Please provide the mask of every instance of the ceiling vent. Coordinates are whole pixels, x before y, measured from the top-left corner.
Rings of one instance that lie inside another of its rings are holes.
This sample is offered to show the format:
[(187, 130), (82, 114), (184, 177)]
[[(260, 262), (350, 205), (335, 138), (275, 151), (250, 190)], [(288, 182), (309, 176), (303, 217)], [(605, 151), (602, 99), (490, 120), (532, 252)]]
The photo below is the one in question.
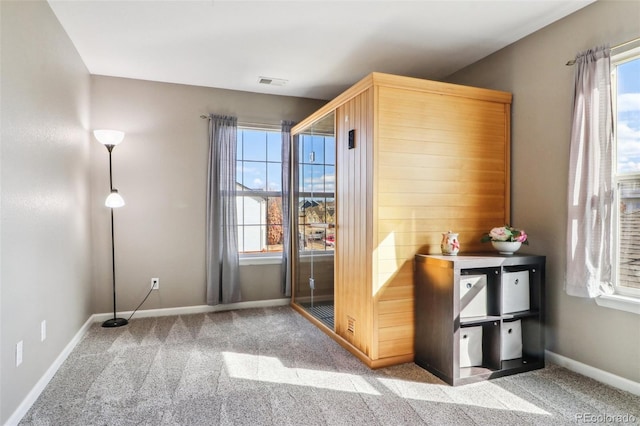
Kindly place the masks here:
[(259, 77), (258, 83), (262, 84), (276, 86), (284, 86), (288, 81), (288, 80), (276, 78), (266, 77)]

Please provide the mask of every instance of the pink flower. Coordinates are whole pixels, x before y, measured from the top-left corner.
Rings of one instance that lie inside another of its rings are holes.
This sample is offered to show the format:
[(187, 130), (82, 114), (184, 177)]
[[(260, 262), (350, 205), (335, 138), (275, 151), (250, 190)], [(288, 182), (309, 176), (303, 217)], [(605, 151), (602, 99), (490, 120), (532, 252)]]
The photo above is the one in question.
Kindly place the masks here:
[(528, 236), (527, 235), (524, 230), (520, 230), (518, 235), (514, 241), (521, 242), (521, 243), (526, 241)]
[(493, 241), (507, 241), (511, 238), (511, 233), (504, 227), (497, 227), (499, 228), (494, 228), (490, 231), (489, 235)]

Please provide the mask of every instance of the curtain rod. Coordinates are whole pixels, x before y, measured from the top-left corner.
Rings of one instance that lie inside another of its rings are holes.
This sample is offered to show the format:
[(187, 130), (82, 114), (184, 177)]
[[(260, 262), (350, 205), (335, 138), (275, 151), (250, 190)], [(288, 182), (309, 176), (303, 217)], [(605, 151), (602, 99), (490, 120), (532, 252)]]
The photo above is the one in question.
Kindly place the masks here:
[[(640, 41), (640, 37), (636, 37), (638, 38), (635, 38), (611, 47), (611, 50), (617, 49), (636, 42)], [(566, 66), (573, 66), (577, 60), (573, 59), (569, 60), (566, 64)]]
[[(238, 124), (240, 127), (259, 128), (277, 128), (279, 129), (281, 125), (280, 123), (265, 123), (251, 122), (238, 120)], [(210, 120), (210, 116), (201, 113), (200, 118), (202, 119), (206, 119)]]

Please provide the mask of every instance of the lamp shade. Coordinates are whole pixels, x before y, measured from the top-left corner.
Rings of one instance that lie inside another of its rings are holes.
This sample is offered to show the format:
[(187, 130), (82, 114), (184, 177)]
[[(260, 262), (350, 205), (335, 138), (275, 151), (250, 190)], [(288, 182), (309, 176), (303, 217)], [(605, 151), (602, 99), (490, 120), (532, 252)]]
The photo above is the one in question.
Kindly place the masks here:
[(125, 202), (121, 195), (119, 194), (117, 189), (113, 189), (111, 193), (108, 196), (105, 201), (105, 206), (112, 208), (117, 208), (121, 207), (125, 205)]
[(125, 135), (125, 133), (121, 131), (115, 130), (110, 130), (103, 129), (99, 130), (94, 130), (93, 132), (96, 139), (101, 143), (105, 145), (111, 145), (115, 146), (122, 142)]

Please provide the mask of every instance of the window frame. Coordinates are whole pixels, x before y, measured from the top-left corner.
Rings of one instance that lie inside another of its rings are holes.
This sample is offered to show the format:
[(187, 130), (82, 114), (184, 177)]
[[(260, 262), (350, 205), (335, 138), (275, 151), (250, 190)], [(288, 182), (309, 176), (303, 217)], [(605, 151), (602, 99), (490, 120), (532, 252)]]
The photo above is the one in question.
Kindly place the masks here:
[[(619, 184), (625, 182), (640, 182), (640, 172), (635, 172), (619, 173), (617, 168), (618, 140), (617, 135), (618, 123), (617, 98), (618, 66), (631, 61), (640, 60), (640, 44), (635, 43), (624, 49), (619, 49), (616, 53), (612, 48), (611, 61), (611, 82), (613, 125), (613, 146), (612, 183), (614, 190), (614, 198), (612, 224), (615, 244), (613, 246), (613, 268), (614, 274), (613, 279), (614, 291), (614, 295), (606, 295), (603, 299), (610, 299), (606, 302), (611, 303), (611, 299), (618, 297), (623, 301), (637, 305), (633, 311), (639, 310), (638, 304), (640, 304), (640, 288), (637, 289), (619, 285), (620, 281), (620, 238), (618, 238), (620, 231), (620, 197)], [(616, 306), (608, 306), (613, 307), (620, 308)]]
[[(333, 231), (330, 233), (335, 236), (335, 216), (336, 194), (335, 180), (332, 187), (333, 191), (327, 191), (326, 181), (322, 191), (314, 191), (312, 186), (310, 190), (305, 187), (304, 180), (304, 173), (299, 171), (298, 182), (293, 183), (296, 187), (297, 205), (293, 207), (296, 211), (296, 218), (294, 222), (298, 238), (298, 254), (303, 257), (308, 256), (333, 256), (335, 251), (335, 238), (332, 246), (328, 246), (325, 240), (333, 224)], [(314, 131), (311, 133), (299, 133), (299, 141), (298, 158), (296, 162), (295, 167), (315, 166), (322, 166), (325, 173), (328, 168), (333, 168), (333, 175), (335, 178), (336, 172), (336, 141), (335, 134), (322, 131)], [(334, 214), (334, 223), (328, 222), (326, 218), (324, 222), (316, 223), (318, 229), (324, 229), (323, 233), (325, 242), (322, 249), (314, 248), (304, 248), (304, 242), (299, 238), (306, 238), (306, 228), (314, 228), (314, 224), (305, 222), (300, 224), (300, 212), (299, 202), (306, 199), (322, 199), (326, 208), (328, 199), (333, 200)], [(314, 160), (306, 160), (304, 137), (314, 138), (321, 137), (323, 146), (322, 161), (317, 163), (314, 155)], [(327, 138), (332, 139), (333, 153), (333, 162), (327, 160), (327, 152), (326, 148)]]
[[(245, 252), (238, 250), (241, 265), (277, 263), (281, 261), (283, 254), (282, 250), (278, 251), (247, 251)], [(247, 188), (237, 192), (236, 199), (243, 197), (248, 197), (265, 198), (267, 205), (265, 209), (268, 213), (268, 200), (271, 198), (283, 198), (283, 194), (282, 187), (279, 191), (267, 190), (269, 189), (261, 190)], [(248, 130), (269, 133), (277, 133), (280, 138), (282, 137), (282, 132), (280, 127), (275, 125), (257, 125), (242, 123), (238, 123), (237, 132), (238, 143), (240, 143), (240, 137), (241, 131)], [(268, 151), (265, 151), (265, 157), (264, 161), (252, 160), (246, 160), (244, 158), (236, 158), (236, 163), (259, 163), (267, 165), (270, 163), (278, 163), (268, 160)], [(266, 227), (268, 236), (268, 222), (262, 223), (258, 225), (246, 225), (238, 220), (238, 239), (242, 238), (241, 237), (240, 228), (252, 227), (255, 226)], [(244, 187), (243, 182), (235, 182), (239, 185)], [(282, 157), (279, 162), (282, 166)], [(238, 241), (238, 247), (240, 247), (240, 241)], [(242, 215), (244, 218), (244, 208)], [(268, 146), (264, 149), (268, 150)]]

